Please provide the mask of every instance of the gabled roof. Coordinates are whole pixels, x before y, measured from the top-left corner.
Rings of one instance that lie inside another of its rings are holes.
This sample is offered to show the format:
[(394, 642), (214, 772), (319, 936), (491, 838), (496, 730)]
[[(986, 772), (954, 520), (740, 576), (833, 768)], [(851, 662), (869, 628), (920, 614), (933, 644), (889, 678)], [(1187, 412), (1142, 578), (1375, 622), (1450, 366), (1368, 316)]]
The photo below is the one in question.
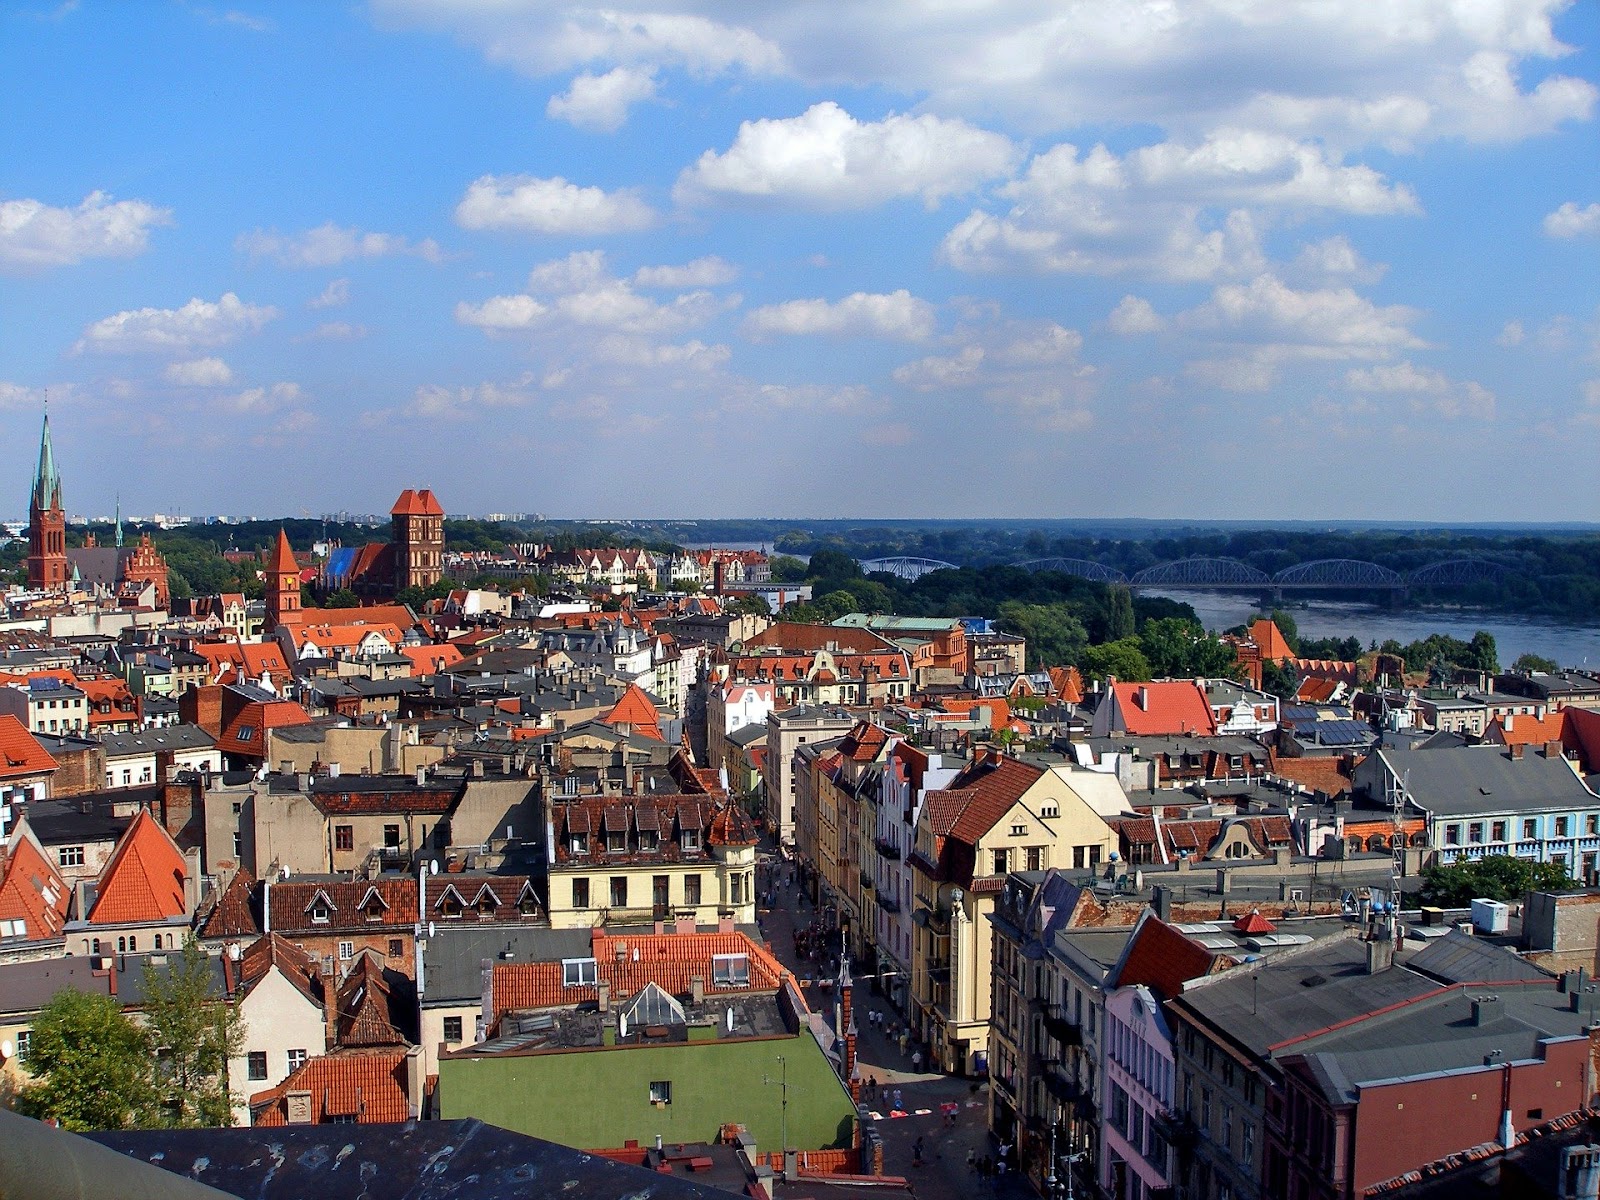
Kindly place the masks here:
[(337, 1041), (340, 1046), (404, 1046), (408, 1042), (395, 1025), (389, 986), (385, 979), (382, 963), (372, 951), (367, 950), (360, 955), (338, 989)]
[(965, 804), (950, 831), (950, 836), (974, 846), (1045, 774), (1044, 769), (1005, 755), (990, 752), (981, 759), (975, 759), (959, 773), (946, 789), (947, 793), (960, 793), (965, 799)]
[(1160, 682), (1114, 684), (1112, 688), (1125, 732), (1132, 735), (1184, 734), (1210, 736), (1216, 734), (1215, 719), (1205, 692), (1192, 679)]
[(242, 995), (247, 995), (267, 977), (276, 968), (301, 994), (320, 1008), (325, 1004), (325, 994), (318, 962), (313, 956), (276, 934), (266, 934), (244, 950), (240, 960), (240, 986)]
[(261, 933), (253, 905), (254, 875), (247, 869), (240, 869), (232, 878), (199, 932), (201, 939), (220, 938), (241, 939), (258, 937)]
[(266, 569), (267, 574), (290, 575), (298, 574), (300, 568), (294, 557), (293, 552), (285, 531), (280, 527), (274, 548), (268, 558)]
[(634, 733), (659, 741), (666, 741), (659, 725), (658, 712), (646, 693), (636, 684), (630, 684), (619, 700), (606, 714), (599, 718), (601, 723), (610, 726), (625, 724), (631, 726)]
[(413, 489), (407, 488), (400, 495), (391, 510), (391, 515), (416, 515), (443, 516), (444, 510), (430, 489)]
[(412, 1117), (413, 1099), (406, 1096), (406, 1047), (342, 1050), (311, 1058), (277, 1087), (250, 1097), (253, 1122), (256, 1126), (286, 1126), (288, 1097), (291, 1092), (309, 1092), (312, 1125), (350, 1117), (360, 1124), (399, 1124)]
[(101, 874), (97, 894), (86, 918), (90, 923), (102, 925), (164, 921), (187, 914), (185, 887), (188, 866), (175, 842), (148, 809), (141, 809), (123, 836)]
[(1260, 651), (1263, 660), (1277, 662), (1287, 659), (1293, 659), (1295, 654), (1282, 633), (1271, 619), (1261, 618), (1251, 623), (1248, 630), (1248, 635), (1256, 644)]
[(54, 771), (58, 765), (16, 717), (9, 715), (0, 715), (0, 780), (19, 778)]
[(217, 747), (225, 752), (253, 758), (264, 758), (266, 754), (266, 731), (269, 729), (312, 724), (312, 719), (303, 707), (293, 701), (276, 700), (271, 702), (255, 701), (244, 706), (217, 739)]
[(1551, 742), (1565, 742), (1566, 709), (1546, 713), (1542, 719), (1531, 715), (1517, 715), (1509, 719), (1511, 727), (1507, 728), (1507, 718), (1499, 717), (1492, 721), (1485, 735), (1486, 739), (1509, 745), (1530, 745), (1541, 746)]
[(27, 940), (52, 938), (60, 934), (67, 916), (71, 893), (59, 871), (37, 842), (24, 819), (16, 825), (0, 859), (0, 921), (23, 922), (23, 932), (19, 936)]
[(1181, 993), (1184, 983), (1209, 974), (1217, 960), (1216, 956), (1147, 910), (1134, 932), (1112, 977), (1107, 980), (1107, 987), (1145, 986), (1165, 1001)]
[(464, 656), (458, 647), (447, 643), (438, 645), (399, 646), (398, 652), (412, 661), (414, 674), (422, 675), (432, 675), (461, 661)]
[[(414, 928), (418, 920), (418, 881), (414, 876), (382, 877), (369, 881), (309, 881), (296, 878), (271, 884), (267, 899), (268, 919), (273, 930), (289, 936), (337, 932), (355, 929), (383, 931), (399, 928)], [(378, 891), (387, 905), (381, 920), (369, 922), (360, 905), (373, 888)], [(325, 897), (330, 910), (328, 922), (313, 922), (311, 912), (318, 893)]]

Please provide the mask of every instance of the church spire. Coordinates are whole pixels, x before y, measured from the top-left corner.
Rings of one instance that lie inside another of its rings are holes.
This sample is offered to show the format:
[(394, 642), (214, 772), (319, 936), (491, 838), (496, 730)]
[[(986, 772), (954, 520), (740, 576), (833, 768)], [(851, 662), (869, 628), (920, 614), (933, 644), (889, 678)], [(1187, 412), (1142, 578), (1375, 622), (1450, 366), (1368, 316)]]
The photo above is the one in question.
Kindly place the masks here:
[(120, 512), (120, 494), (118, 494), (116, 499), (115, 532), (115, 546), (119, 548), (123, 546), (124, 538), (123, 530)]
[(33, 492), (33, 503), (40, 511), (61, 508), (61, 483), (54, 457), (48, 415), (46, 406), (42, 429), (39, 457)]

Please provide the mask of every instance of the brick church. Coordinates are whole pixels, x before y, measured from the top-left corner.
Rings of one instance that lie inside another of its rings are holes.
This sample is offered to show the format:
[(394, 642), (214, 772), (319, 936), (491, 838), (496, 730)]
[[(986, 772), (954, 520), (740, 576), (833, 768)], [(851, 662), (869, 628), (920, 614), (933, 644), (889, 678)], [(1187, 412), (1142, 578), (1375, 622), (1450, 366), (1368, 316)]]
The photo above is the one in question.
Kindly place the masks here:
[(47, 412), (43, 422), (38, 463), (29, 506), (27, 575), (29, 588), (56, 593), (80, 591), (117, 599), (122, 605), (136, 605), (152, 591), (155, 608), (166, 608), (170, 598), (167, 566), (148, 533), (142, 534), (136, 546), (124, 547), (119, 516), (113, 547), (99, 547), (91, 534), (82, 548), (67, 548), (61, 478), (55, 461)]

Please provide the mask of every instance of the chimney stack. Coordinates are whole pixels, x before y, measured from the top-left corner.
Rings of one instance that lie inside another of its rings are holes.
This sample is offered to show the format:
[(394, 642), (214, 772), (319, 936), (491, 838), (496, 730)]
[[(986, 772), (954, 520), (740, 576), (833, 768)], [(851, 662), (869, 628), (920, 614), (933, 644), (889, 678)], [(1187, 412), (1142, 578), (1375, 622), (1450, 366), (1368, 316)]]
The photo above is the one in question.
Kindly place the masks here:
[(1149, 711), (1149, 689), (1145, 686), (1140, 686), (1135, 693), (1135, 703), (1142, 711)]
[(693, 975), (690, 980), (691, 988), (691, 1002), (697, 1006), (703, 1004), (705, 999), (705, 984), (703, 975)]

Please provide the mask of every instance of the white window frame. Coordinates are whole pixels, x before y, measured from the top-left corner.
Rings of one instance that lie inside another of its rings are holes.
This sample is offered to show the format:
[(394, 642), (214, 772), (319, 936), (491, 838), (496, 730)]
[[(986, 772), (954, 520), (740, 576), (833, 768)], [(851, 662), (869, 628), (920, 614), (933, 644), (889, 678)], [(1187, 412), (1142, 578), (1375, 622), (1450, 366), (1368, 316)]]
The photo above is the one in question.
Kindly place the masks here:
[(562, 958), (563, 987), (595, 986), (598, 982), (597, 960), (592, 957), (586, 958)]

